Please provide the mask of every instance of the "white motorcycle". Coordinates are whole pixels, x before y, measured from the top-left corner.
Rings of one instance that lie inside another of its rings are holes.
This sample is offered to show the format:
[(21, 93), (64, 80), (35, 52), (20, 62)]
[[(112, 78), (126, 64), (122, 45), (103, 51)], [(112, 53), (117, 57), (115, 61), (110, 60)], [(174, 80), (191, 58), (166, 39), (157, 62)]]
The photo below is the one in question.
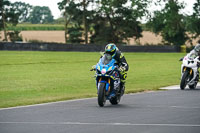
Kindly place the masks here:
[(187, 85), (188, 85), (190, 89), (195, 89), (199, 80), (199, 77), (198, 66), (200, 62), (199, 60), (199, 56), (194, 55), (196, 54), (190, 53), (188, 54), (183, 58), (179, 61), (182, 61), (181, 72), (181, 76), (180, 89), (183, 90), (184, 90)]

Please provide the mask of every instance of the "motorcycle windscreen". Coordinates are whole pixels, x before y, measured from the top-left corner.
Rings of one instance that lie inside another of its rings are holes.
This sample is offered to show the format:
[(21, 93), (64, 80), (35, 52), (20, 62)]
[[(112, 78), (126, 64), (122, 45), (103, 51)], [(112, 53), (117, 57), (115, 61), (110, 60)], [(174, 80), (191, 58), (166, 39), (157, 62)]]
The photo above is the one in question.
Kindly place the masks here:
[(104, 54), (104, 55), (101, 60), (102, 64), (105, 65), (109, 64), (112, 59), (112, 56), (108, 54)]
[(188, 54), (188, 58), (191, 60), (195, 59), (198, 55), (198, 53), (193, 50)]

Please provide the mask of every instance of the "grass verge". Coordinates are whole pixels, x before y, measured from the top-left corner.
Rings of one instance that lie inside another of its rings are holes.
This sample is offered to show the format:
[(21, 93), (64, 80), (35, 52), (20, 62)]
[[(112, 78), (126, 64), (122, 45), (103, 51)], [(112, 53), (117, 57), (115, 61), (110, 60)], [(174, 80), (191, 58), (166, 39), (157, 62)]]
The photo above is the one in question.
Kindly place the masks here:
[[(91, 97), (96, 96), (95, 78), (92, 78), (95, 73), (89, 71), (92, 65), (96, 64), (100, 56), (98, 52), (52, 52), (8, 51), (0, 51), (0, 108), (34, 104), (48, 102), (64, 100)], [(181, 53), (125, 53), (125, 56), (129, 64), (130, 68), (128, 75), (126, 86), (126, 93), (140, 92), (143, 91), (156, 90), (164, 86), (179, 84), (180, 74), (180, 67), (181, 63), (177, 60), (181, 57), (185, 55)]]

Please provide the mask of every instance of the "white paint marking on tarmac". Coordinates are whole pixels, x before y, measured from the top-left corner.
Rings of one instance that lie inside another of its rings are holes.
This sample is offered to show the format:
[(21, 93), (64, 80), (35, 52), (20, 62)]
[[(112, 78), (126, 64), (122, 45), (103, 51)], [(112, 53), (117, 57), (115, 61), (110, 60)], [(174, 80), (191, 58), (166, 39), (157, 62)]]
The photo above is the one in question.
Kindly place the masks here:
[(175, 85), (173, 86), (163, 87), (159, 89), (168, 90), (176, 90), (180, 89), (180, 86), (179, 85)]
[(39, 104), (29, 105), (22, 106), (12, 107), (4, 108), (0, 109), (0, 111), (3, 110), (19, 109), (22, 108), (35, 107), (39, 106), (48, 105), (59, 103), (64, 103), (73, 102), (87, 100), (91, 99), (95, 99), (97, 97), (92, 97), (94, 98), (90, 98), (78, 99), (71, 100), (61, 101), (54, 102), (44, 103)]
[[(180, 90), (180, 85), (172, 85), (174, 86), (169, 86), (160, 88), (160, 89), (169, 90)], [(200, 86), (200, 83), (198, 83), (197, 86)], [(189, 89), (188, 86), (184, 89)]]
[[(93, 97), (91, 98), (78, 99), (63, 101), (52, 102), (46, 103), (36, 104), (32, 105), (28, 105), (22, 106), (12, 107), (4, 108), (0, 109), (0, 111), (3, 110), (19, 109), (22, 108), (34, 107), (38, 106), (49, 105), (57, 103), (64, 103), (73, 102), (85, 100), (94, 99), (97, 97)], [(159, 89), (170, 90), (176, 90), (180, 89), (180, 86), (179, 85), (175, 85), (173, 86), (163, 87)], [(144, 93), (132, 93), (130, 94), (126, 94), (129, 95), (139, 95)], [(151, 93), (156, 91), (150, 91), (148, 92), (144, 92), (147, 93)], [(200, 83), (199, 83), (196, 85), (200, 87)], [(188, 89), (187, 87), (186, 89)]]
[(198, 124), (142, 124), (126, 123), (90, 123), (74, 122), (0, 122), (0, 124), (29, 124), (44, 125), (89, 125), (104, 126), (155, 126), (170, 127), (200, 127), (200, 125)]
[(192, 106), (191, 107), (187, 106), (155, 106), (149, 105), (145, 107), (154, 108), (171, 108), (184, 109), (200, 109), (200, 107), (196, 107)]
[(171, 106), (169, 107), (175, 108), (188, 109), (200, 109), (200, 107), (191, 107), (187, 106), (189, 107), (183, 106)]
[[(23, 108), (34, 107), (48, 105), (60, 103), (65, 103), (74, 102), (86, 100), (95, 99), (98, 97), (91, 97), (93, 98), (89, 98), (77, 99), (72, 100), (60, 101), (54, 102), (44, 103), (31, 105), (27, 105), (14, 107), (2, 108), (0, 108), (0, 111), (5, 110), (18, 109)], [(129, 94), (124, 94), (127, 95), (139, 95), (144, 93), (131, 93)], [(156, 91), (151, 91), (149, 92), (144, 92), (147, 93), (151, 93)]]

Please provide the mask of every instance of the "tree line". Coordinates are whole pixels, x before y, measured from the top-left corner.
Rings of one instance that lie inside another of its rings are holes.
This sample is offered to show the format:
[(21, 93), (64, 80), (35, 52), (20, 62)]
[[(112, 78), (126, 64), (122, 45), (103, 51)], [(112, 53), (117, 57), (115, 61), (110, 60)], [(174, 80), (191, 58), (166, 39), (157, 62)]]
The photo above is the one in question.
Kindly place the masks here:
[[(66, 43), (103, 44), (111, 42), (118, 44), (123, 44), (131, 38), (138, 40), (142, 37), (142, 33), (145, 26), (145, 30), (149, 30), (156, 34), (162, 35), (163, 40), (162, 44), (171, 45), (184, 45), (186, 41), (190, 41), (192, 43), (192, 39), (199, 39), (200, 31), (200, 0), (196, 0), (193, 6), (193, 12), (190, 16), (181, 12), (187, 5), (176, 0), (157, 0), (153, 1), (149, 0), (61, 0), (58, 4), (60, 11), (62, 12), (63, 18), (57, 21), (64, 21), (65, 31), (65, 39)], [(28, 4), (19, 2), (11, 3), (7, 0), (1, 0), (0, 7), (0, 29), (6, 29), (6, 24), (11, 24), (15, 25), (19, 22), (42, 23), (49, 23), (53, 21), (53, 16), (52, 18), (51, 12), (48, 7), (33, 7)], [(151, 3), (154, 2), (159, 6), (164, 5), (161, 10), (157, 10), (152, 13), (151, 14), (148, 8)], [(145, 17), (147, 22), (144, 24), (141, 23), (141, 20)]]
[(9, 25), (14, 26), (15, 26), (19, 23), (28, 23), (37, 24), (42, 23), (42, 24), (46, 23), (50, 23), (54, 21), (53, 18), (51, 11), (49, 8), (50, 7), (42, 6), (33, 6), (29, 4), (22, 2), (16, 2), (12, 3), (8, 0), (0, 0), (0, 30), (2, 30), (4, 31), (4, 35), (5, 41), (9, 41), (7, 37), (9, 36), (11, 40), (19, 41), (23, 38), (20, 38), (18, 35), (20, 31), (16, 31), (10, 32), (7, 33), (6, 29)]
[[(119, 44), (123, 44), (125, 40), (129, 41), (128, 40), (133, 37), (137, 40), (142, 37), (142, 33), (144, 29), (140, 21), (143, 17), (147, 18), (147, 22), (144, 27), (148, 30), (161, 35), (163, 39), (162, 43), (168, 45), (182, 45), (189, 40), (192, 44), (192, 40), (199, 37), (200, 33), (200, 0), (196, 0), (196, 1), (193, 7), (193, 15), (185, 15), (181, 12), (185, 7), (184, 3), (181, 3), (177, 0), (158, 0), (154, 1), (157, 6), (165, 5), (161, 10), (154, 11), (152, 15), (149, 12), (148, 7), (153, 1), (149, 0), (63, 0), (58, 4), (61, 11), (62, 11), (65, 19), (65, 34), (66, 42), (77, 43), (84, 42), (86, 45), (90, 39), (90, 43), (99, 44), (104, 44), (109, 42), (113, 42)], [(84, 38), (81, 36), (84, 35)]]

